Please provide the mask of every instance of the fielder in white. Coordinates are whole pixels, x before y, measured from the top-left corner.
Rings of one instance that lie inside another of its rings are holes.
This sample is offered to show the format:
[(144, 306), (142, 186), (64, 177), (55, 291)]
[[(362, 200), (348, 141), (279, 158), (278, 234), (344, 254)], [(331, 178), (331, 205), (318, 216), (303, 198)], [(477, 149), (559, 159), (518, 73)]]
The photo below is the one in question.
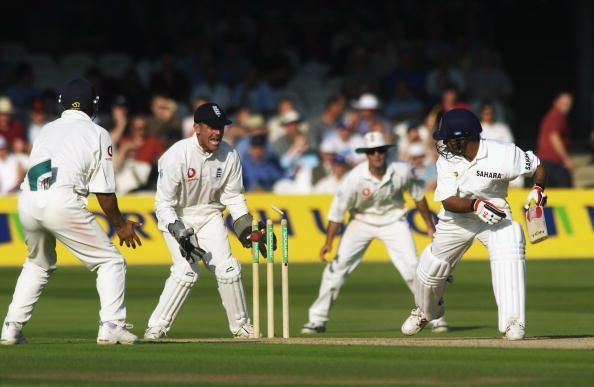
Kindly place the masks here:
[(88, 268), (97, 273), (97, 289), (100, 300), (100, 325), (97, 344), (133, 344), (138, 338), (126, 329), (125, 285), (126, 265), (125, 260), (96, 221), (95, 216), (86, 209), (88, 193), (94, 193), (102, 209), (114, 227), (122, 245), (134, 248), (141, 243), (134, 230), (138, 223), (124, 220), (119, 210), (115, 193), (115, 180), (112, 162), (112, 145), (108, 131), (93, 123), (90, 117), (96, 112), (99, 99), (92, 84), (84, 79), (74, 79), (66, 84), (62, 90), (59, 101), (64, 111), (60, 118), (44, 126), (36, 140), (30, 156), (31, 167), (22, 185), (18, 203), (19, 217), (26, 236), (28, 256), (17, 282), (12, 301), (3, 325), (0, 344), (8, 345), (26, 343), (22, 329), (32, 316), (34, 307), (56, 266), (56, 238)]
[[(309, 309), (309, 320), (302, 329), (301, 333), (310, 334), (325, 332), (330, 310), (347, 278), (358, 266), (367, 248), (373, 239), (378, 238), (386, 245), (391, 260), (411, 290), (416, 267), (418, 262), (414, 243), (406, 217), (407, 210), (404, 206), (403, 192), (407, 189), (426, 224), (429, 235), (433, 234), (435, 228), (425, 197), (424, 181), (418, 179), (410, 165), (402, 162), (386, 163), (387, 150), (391, 145), (386, 144), (382, 133), (370, 132), (365, 135), (363, 147), (355, 149), (357, 153), (366, 153), (367, 162), (361, 163), (346, 176), (332, 202), (328, 217), (328, 223), (326, 241), (320, 251), (320, 259), (325, 262), (325, 255), (332, 250), (332, 244), (347, 211), (350, 213), (350, 219), (342, 237), (334, 260), (327, 264), (323, 273), (318, 297)], [(432, 321), (434, 332), (443, 332), (448, 330), (448, 326), (444, 319)]]
[(490, 259), (493, 289), (498, 309), (498, 327), (504, 338), (510, 340), (522, 340), (525, 334), (525, 241), (521, 225), (512, 220), (510, 208), (506, 201), (509, 182), (520, 176), (532, 176), (535, 184), (527, 198), (526, 205), (532, 200), (543, 206), (546, 197), (543, 193), (546, 176), (546, 172), (539, 159), (530, 151), (525, 152), (513, 144), (480, 139), (481, 124), (473, 113), (464, 109), (454, 109), (444, 114), (434, 135), (440, 156), (437, 162), (438, 177), (435, 200), (443, 203), (432, 242), (422, 253), (414, 281), (415, 300), (417, 307), (403, 324), (401, 330), (406, 335), (413, 335), (422, 330), (429, 320), (441, 317), (444, 312), (443, 294), (446, 280), (476, 238), (487, 247)]
[[(222, 214), (226, 207), (234, 220), (234, 229), (244, 247), (251, 247), (251, 233), (252, 217), (248, 211), (243, 193), (242, 172), (239, 156), (231, 146), (222, 140), (225, 126), (231, 123), (217, 104), (207, 103), (197, 108), (194, 114), (194, 125), (195, 135), (177, 142), (159, 158), (159, 174), (156, 197), (156, 212), (159, 226), (174, 261), (157, 306), (150, 317), (144, 338), (150, 340), (156, 340), (165, 337), (200, 275), (199, 260), (203, 261), (207, 269), (215, 274), (221, 299), (227, 314), (230, 330), (234, 337), (251, 337), (253, 330), (248, 314), (246, 300), (241, 275), (241, 265), (232, 255)], [(261, 250), (265, 255), (265, 244), (260, 242)], [(262, 222), (259, 227), (264, 230)]]

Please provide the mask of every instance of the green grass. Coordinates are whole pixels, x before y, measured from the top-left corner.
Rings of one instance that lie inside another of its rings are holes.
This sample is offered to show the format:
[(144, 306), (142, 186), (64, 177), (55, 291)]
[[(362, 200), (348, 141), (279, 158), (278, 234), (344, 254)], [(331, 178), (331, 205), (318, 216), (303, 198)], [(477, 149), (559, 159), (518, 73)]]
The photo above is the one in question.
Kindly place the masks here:
[[(0, 348), (0, 385), (156, 385), (175, 384), (198, 385), (442, 385), (592, 385), (594, 381), (594, 351), (512, 348), (395, 347), (315, 345), (271, 345), (259, 343), (170, 343), (104, 347), (96, 345), (98, 306), (94, 274), (79, 267), (64, 267), (57, 270), (38, 304), (33, 318), (25, 329), (30, 345)], [(594, 336), (594, 262), (589, 260), (565, 261), (528, 261), (527, 336), (577, 337)], [(363, 263), (351, 276), (333, 310), (325, 337), (369, 337), (402, 338), (399, 328), (412, 306), (412, 297), (393, 267), (388, 264)], [(498, 337), (496, 308), (492, 293), (488, 262), (469, 262), (460, 264), (455, 273), (455, 282), (446, 290), (447, 316), (453, 332), (437, 335), (423, 331), (420, 338)], [(230, 336), (213, 275), (203, 269), (202, 278), (170, 333), (170, 338), (226, 338)], [(132, 330), (140, 336), (160, 293), (169, 268), (163, 266), (130, 266), (128, 270), (128, 320), (137, 326)], [(292, 265), (290, 269), (291, 309), (291, 334), (296, 337), (307, 318), (307, 308), (316, 296), (322, 269), (322, 265)], [(5, 314), (20, 268), (0, 268), (0, 314)], [(251, 300), (250, 266), (245, 264), (246, 293)], [(276, 331), (280, 332), (280, 297), (276, 299), (277, 322)], [(265, 323), (265, 296), (262, 288), (262, 319)], [(280, 267), (277, 271), (276, 285), (280, 285)]]

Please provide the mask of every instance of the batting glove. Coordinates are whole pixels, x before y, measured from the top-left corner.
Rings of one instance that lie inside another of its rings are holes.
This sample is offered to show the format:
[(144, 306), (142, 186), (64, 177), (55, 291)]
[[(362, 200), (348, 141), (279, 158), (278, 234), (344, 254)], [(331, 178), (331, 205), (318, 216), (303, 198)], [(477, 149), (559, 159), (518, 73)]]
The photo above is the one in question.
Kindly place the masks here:
[(471, 205), (473, 212), (483, 221), (491, 225), (499, 223), (502, 219), (506, 218), (505, 212), (492, 203), (486, 200), (482, 199), (472, 199)]
[(523, 207), (527, 210), (532, 202), (537, 205), (539, 206), (543, 206), (545, 205), (547, 200), (547, 196), (544, 192), (544, 188), (538, 185), (534, 185), (534, 186), (528, 195), (526, 199), (525, 206)]

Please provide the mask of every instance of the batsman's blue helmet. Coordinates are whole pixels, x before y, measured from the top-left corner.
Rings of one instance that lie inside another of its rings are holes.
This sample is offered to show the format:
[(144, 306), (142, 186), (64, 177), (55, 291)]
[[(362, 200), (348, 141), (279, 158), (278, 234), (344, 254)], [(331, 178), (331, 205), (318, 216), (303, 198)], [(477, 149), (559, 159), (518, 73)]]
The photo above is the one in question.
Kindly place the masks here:
[(479, 119), (469, 110), (461, 108), (456, 108), (444, 113), (436, 129), (433, 134), (433, 139), (437, 141), (446, 141), (450, 139), (455, 139), (464, 138), (470, 140), (479, 140), (482, 129)]

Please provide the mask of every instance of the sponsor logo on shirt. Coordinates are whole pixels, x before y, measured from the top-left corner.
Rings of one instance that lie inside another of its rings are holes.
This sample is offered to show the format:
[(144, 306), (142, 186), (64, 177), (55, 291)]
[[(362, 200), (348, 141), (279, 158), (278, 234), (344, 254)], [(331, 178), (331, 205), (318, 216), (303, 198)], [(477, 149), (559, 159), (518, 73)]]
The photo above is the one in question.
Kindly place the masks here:
[(362, 190), (361, 195), (365, 198), (366, 198), (370, 197), (372, 193), (371, 189), (366, 187)]
[(189, 181), (192, 180), (196, 180), (199, 178), (195, 177), (196, 175), (196, 171), (194, 168), (190, 167), (189, 167), (187, 171), (187, 179), (185, 179)]
[(531, 170), (531, 164), (532, 164), (530, 159), (527, 153), (524, 153), (525, 161), (525, 168), (527, 171)]
[(222, 168), (218, 167), (216, 171), (216, 176), (215, 174), (216, 179), (220, 179), (222, 176)]
[(107, 153), (111, 158), (113, 155), (113, 148), (111, 145), (107, 147)]
[(478, 177), (482, 177), (494, 179), (500, 179), (502, 178), (502, 174), (497, 172), (492, 172), (476, 170), (476, 174)]

